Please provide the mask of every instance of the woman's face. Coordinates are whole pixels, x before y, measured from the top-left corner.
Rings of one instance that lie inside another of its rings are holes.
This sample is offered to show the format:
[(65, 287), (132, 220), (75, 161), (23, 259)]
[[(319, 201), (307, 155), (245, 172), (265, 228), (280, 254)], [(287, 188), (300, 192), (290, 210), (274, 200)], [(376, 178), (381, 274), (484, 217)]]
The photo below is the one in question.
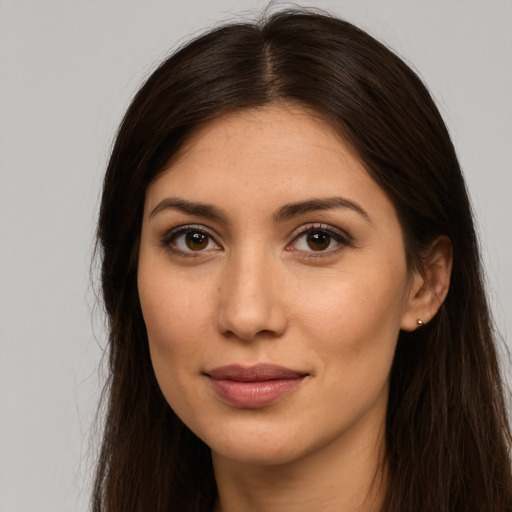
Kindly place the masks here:
[(215, 457), (257, 464), (287, 463), (322, 451), (339, 449), (358, 450), (376, 443), (383, 431), (388, 395), (389, 374), (399, 331), (408, 313), (412, 281), (407, 269), (401, 228), (392, 203), (328, 124), (306, 111), (290, 107), (272, 106), (234, 113), (212, 122), (201, 128), (147, 190), (140, 248), (138, 287), (155, 373), (166, 400), (186, 425), (210, 446)]

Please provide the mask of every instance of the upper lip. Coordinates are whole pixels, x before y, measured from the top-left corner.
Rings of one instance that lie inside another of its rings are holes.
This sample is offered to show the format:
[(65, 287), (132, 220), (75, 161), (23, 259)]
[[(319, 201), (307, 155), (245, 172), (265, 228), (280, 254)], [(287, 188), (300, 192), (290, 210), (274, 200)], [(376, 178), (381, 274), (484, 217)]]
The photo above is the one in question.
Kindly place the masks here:
[(215, 380), (230, 380), (242, 382), (257, 382), (281, 379), (295, 379), (305, 377), (307, 373), (294, 370), (274, 364), (259, 364), (251, 366), (245, 366), (237, 364), (220, 366), (204, 373)]

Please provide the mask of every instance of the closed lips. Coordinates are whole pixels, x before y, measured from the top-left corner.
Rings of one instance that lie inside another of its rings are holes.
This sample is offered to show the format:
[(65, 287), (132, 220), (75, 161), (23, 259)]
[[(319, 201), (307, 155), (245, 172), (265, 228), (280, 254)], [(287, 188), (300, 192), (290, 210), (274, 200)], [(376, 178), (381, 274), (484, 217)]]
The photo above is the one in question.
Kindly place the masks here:
[(304, 372), (300, 372), (280, 366), (268, 364), (262, 364), (249, 367), (234, 365), (219, 367), (205, 373), (209, 377), (213, 389), (222, 402), (232, 407), (244, 409), (255, 409), (267, 406), (277, 401), (282, 397), (289, 394), (296, 389), (308, 374)]
[(246, 367), (239, 365), (232, 365), (219, 367), (205, 372), (210, 378), (217, 380), (229, 380), (241, 382), (259, 382), (272, 380), (291, 379), (298, 379), (309, 375), (305, 372), (301, 372), (286, 368), (281, 366), (269, 364), (254, 365), (256, 366)]

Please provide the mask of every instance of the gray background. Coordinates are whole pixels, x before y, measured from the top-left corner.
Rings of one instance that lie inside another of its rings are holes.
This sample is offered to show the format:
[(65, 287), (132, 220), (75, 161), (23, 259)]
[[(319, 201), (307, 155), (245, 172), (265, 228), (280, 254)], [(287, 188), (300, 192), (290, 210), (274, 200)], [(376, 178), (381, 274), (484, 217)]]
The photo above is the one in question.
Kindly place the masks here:
[[(255, 0), (122, 1), (48, 1), (0, 1), (0, 343), (0, 512), (86, 511), (94, 450), (90, 441), (98, 437), (92, 425), (102, 380), (99, 369), (104, 343), (101, 310), (96, 304), (90, 269), (100, 184), (116, 128), (133, 92), (172, 46), (218, 21), (259, 12), (267, 3)], [(433, 92), (451, 132), (464, 169), (477, 216), (497, 324), (505, 337), (512, 332), (512, 250), (511, 233), (512, 89), (512, 0), (331, 0), (298, 4), (322, 7), (355, 22), (385, 42), (417, 68)]]

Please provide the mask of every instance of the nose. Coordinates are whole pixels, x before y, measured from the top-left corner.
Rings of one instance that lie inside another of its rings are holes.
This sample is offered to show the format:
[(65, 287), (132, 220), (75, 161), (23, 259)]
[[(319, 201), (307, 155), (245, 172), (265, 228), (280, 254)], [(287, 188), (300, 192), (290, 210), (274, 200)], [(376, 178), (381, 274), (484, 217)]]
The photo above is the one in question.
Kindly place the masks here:
[(279, 273), (278, 265), (270, 263), (267, 258), (255, 254), (242, 256), (227, 264), (224, 278), (221, 287), (221, 297), (218, 312), (218, 329), (224, 335), (249, 341), (260, 335), (264, 334), (268, 336), (277, 337), (283, 334), (287, 326), (287, 316), (285, 310), (283, 296), (280, 290), (278, 277)]

